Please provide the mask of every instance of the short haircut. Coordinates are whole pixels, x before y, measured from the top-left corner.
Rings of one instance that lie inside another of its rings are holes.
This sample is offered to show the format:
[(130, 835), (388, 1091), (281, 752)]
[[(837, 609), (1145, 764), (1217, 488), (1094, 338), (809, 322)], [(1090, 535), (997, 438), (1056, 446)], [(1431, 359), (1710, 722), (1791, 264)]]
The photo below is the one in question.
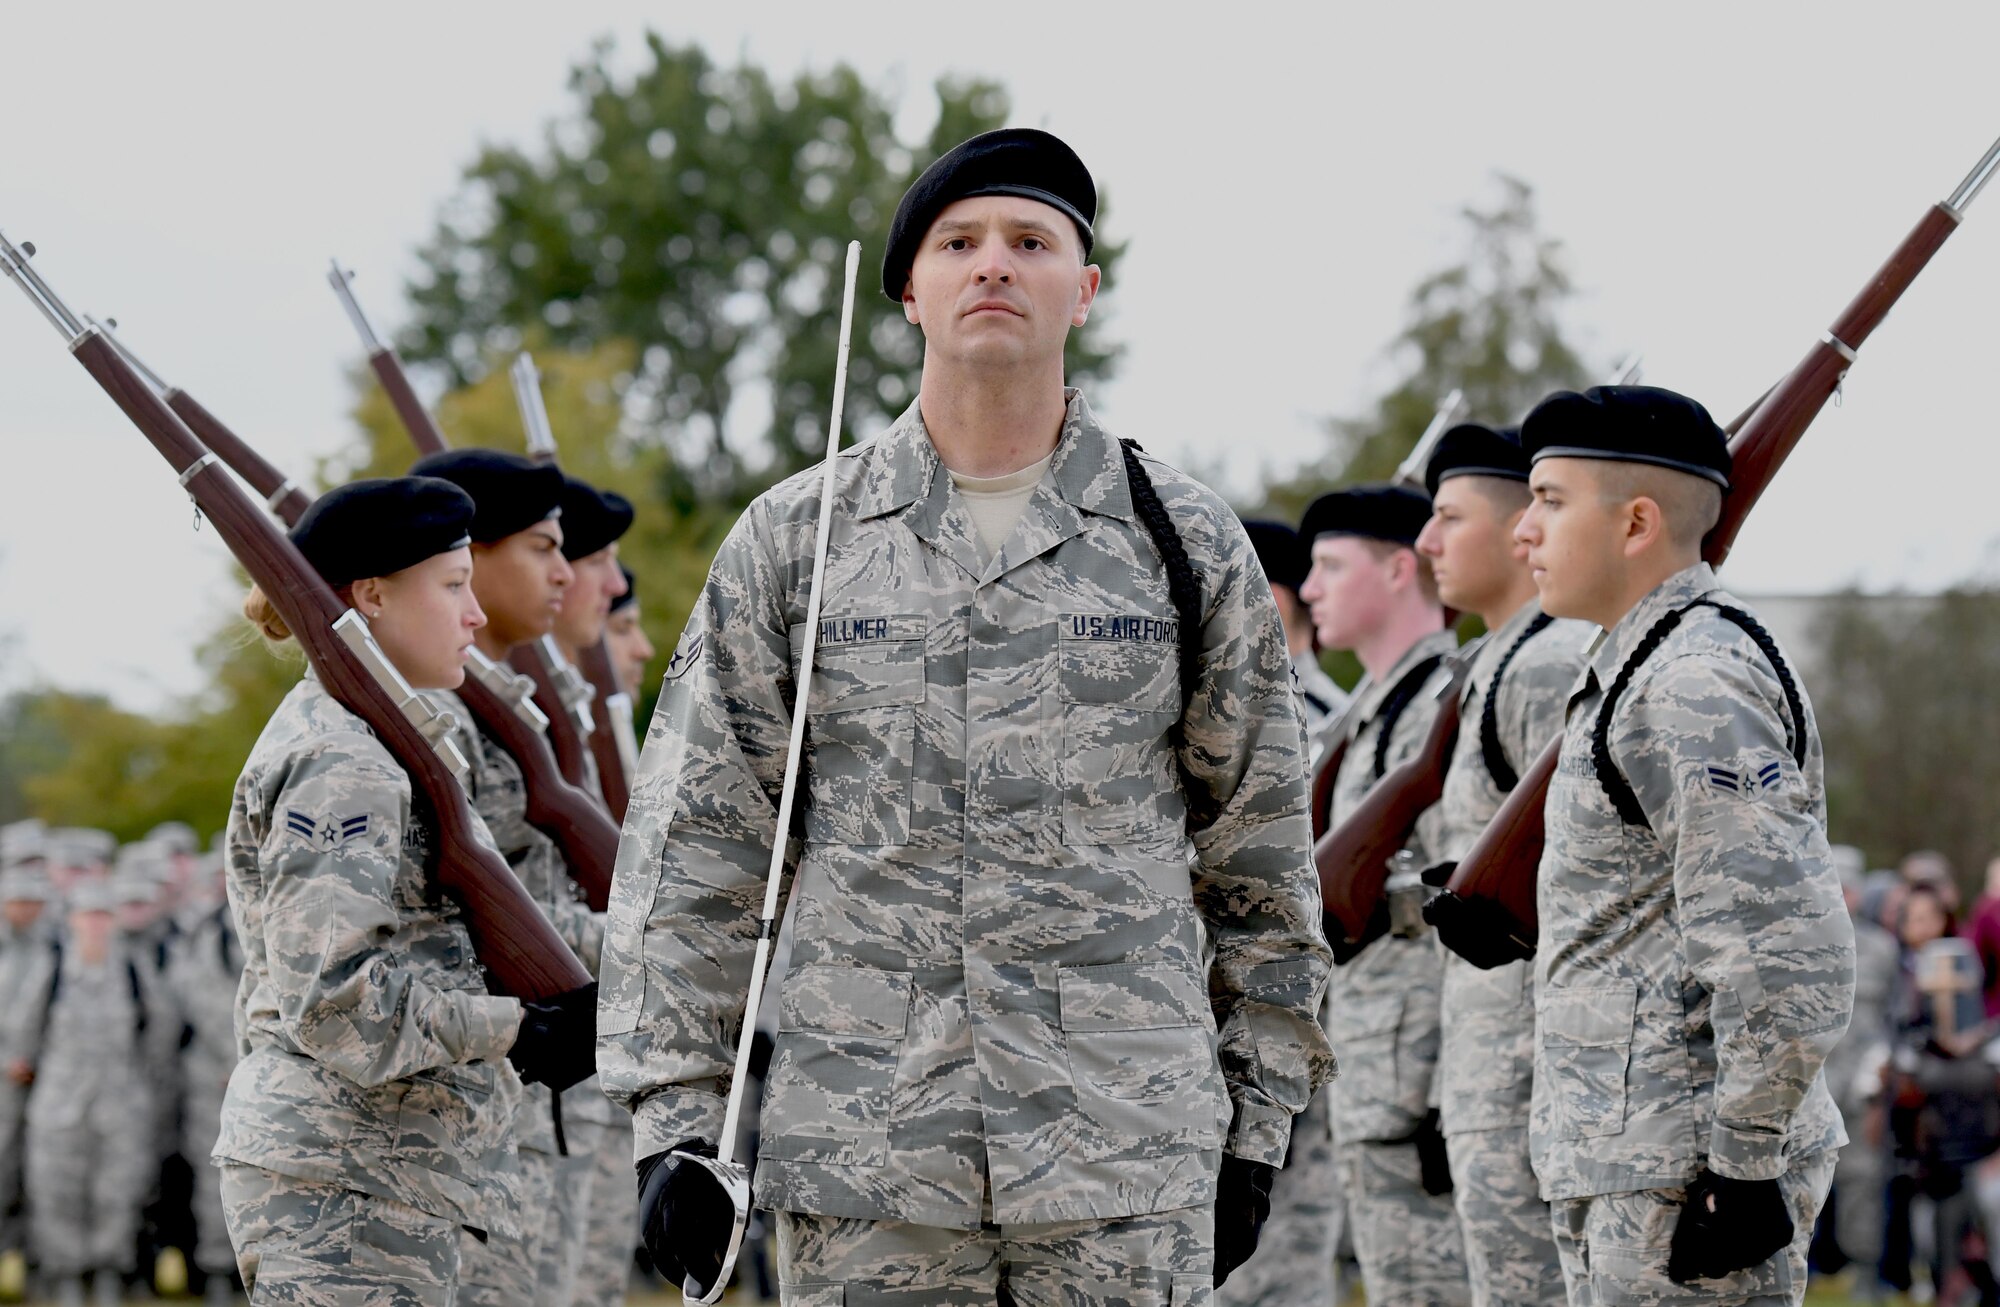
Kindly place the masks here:
[(1456, 479), (1464, 479), (1491, 503), (1502, 520), (1531, 507), (1533, 497), (1527, 481), (1507, 477), (1467, 474)]
[(1416, 561), (1416, 575), (1419, 592), (1426, 601), (1435, 604), (1441, 602), (1430, 560), (1410, 546), (1394, 542), (1363, 537), (1356, 537), (1377, 560), (1386, 560), (1398, 552), (1408, 552)]
[(1601, 493), (1610, 501), (1627, 502), (1642, 497), (1652, 499), (1662, 511), (1668, 536), (1675, 545), (1697, 547), (1719, 521), (1723, 494), (1721, 487), (1703, 477), (1659, 466), (1625, 461), (1596, 460)]

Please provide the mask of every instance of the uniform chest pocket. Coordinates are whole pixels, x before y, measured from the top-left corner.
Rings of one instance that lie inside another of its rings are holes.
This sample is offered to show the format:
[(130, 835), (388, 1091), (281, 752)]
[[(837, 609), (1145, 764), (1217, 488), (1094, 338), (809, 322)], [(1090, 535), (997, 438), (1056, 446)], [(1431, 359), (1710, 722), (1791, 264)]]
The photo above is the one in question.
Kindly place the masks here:
[[(823, 621), (808, 702), (804, 827), (808, 842), (879, 846), (909, 844), (916, 715), (925, 698), (925, 620), (920, 614), (868, 619), (830, 618)], [(802, 626), (792, 631), (793, 649), (802, 645)]]
[(1061, 617), (1058, 677), (1061, 708), (1064, 841), (1073, 846), (1160, 844), (1182, 838), (1186, 813), (1175, 768), (1170, 732), (1181, 711), (1177, 623), (1170, 620), (1066, 614)]
[(1607, 984), (1544, 990), (1539, 994), (1538, 1027), (1542, 1053), (1537, 1070), (1546, 1069), (1554, 1099), (1559, 1137), (1570, 1139), (1617, 1134), (1625, 1128), (1627, 1087), (1637, 1006), (1637, 981), (1625, 980)]
[(1131, 963), (1065, 968), (1059, 974), (1060, 1020), (1078, 1106), (1091, 1126), (1085, 1146), (1095, 1160), (1150, 1157), (1219, 1147), (1232, 1111), (1216, 1052), (1213, 1014), (1202, 983), (1181, 968), (1167, 963)]
[(849, 966), (803, 966), (787, 975), (780, 997), (780, 1029), (765, 1087), (762, 1151), (771, 1158), (880, 1167), (886, 1159), (890, 1106), (911, 1003), (909, 975)]

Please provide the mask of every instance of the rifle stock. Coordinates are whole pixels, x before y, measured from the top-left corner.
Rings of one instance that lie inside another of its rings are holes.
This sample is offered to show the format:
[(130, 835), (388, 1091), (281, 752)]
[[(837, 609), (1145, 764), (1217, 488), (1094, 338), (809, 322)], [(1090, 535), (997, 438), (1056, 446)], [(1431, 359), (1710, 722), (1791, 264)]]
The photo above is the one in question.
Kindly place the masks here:
[(1418, 818), (1441, 797), (1445, 773), (1457, 738), (1466, 665), (1461, 661), (1440, 693), (1443, 697), (1419, 751), (1383, 775), (1342, 823), (1315, 841), (1314, 858), (1325, 912), (1339, 923), (1349, 941), (1361, 941), (1381, 902), (1393, 857), (1404, 846)]
[(581, 789), (589, 785), (585, 740), (595, 735), (595, 722), (581, 696), (586, 690), (574, 669), (562, 662), (547, 638), (513, 649), (508, 656), (508, 665), (534, 683), (534, 702), (549, 721), (548, 739), (563, 778), (570, 784)]
[[(1998, 141), (1947, 200), (1932, 206), (1801, 361), (1731, 427), (1732, 480), (1717, 525), (1703, 541), (1702, 558), (1717, 567), (1726, 559), (1749, 512), (1841, 382), (1860, 348), (1958, 225), (1965, 209), (2000, 164)], [(1477, 965), (1492, 966), (1533, 955), (1538, 933), (1534, 887), (1543, 845), (1545, 802), (1562, 743), (1559, 736), (1517, 787), (1449, 881), (1447, 893), (1489, 915), (1496, 907), (1510, 919), (1507, 947), (1490, 940), (1470, 953), (1447, 938), (1445, 942)]]
[(530, 1000), (548, 1000), (590, 984), (589, 974), (552, 928), (499, 855), (479, 842), (462, 790), (432, 744), (346, 646), (335, 626), (365, 626), (322, 581), (293, 546), (218, 468), (216, 458), (93, 326), (72, 334), (69, 345), (76, 359), (177, 472), (191, 497), (291, 627), (329, 692), (368, 724), (411, 776), (416, 799), (431, 811), (439, 835), (436, 874), (441, 885), (463, 906), (478, 957), (502, 991)]
[(313, 499), (304, 490), (259, 455), (185, 390), (174, 387), (166, 389), (162, 397), (166, 404), (209, 449), (217, 454), (265, 499), (265, 506), (289, 527), (295, 526)]

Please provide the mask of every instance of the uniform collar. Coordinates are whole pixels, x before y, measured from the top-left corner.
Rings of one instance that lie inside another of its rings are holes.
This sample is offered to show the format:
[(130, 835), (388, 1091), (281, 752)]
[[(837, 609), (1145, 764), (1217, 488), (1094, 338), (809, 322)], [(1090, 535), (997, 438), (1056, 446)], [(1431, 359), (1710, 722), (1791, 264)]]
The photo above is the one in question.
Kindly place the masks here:
[(1512, 645), (1532, 622), (1542, 615), (1538, 599), (1530, 599), (1519, 608), (1496, 630), (1489, 634), (1488, 641), (1490, 645), (1504, 650)]
[(1447, 628), (1426, 636), (1411, 645), (1379, 682), (1365, 677), (1354, 691), (1354, 710), (1348, 719), (1348, 734), (1350, 739), (1378, 714), (1391, 691), (1417, 663), (1434, 655), (1449, 655), (1458, 649), (1458, 640), (1454, 630)]
[(1712, 567), (1701, 561), (1669, 577), (1639, 601), (1609, 631), (1601, 633), (1591, 644), (1589, 671), (1599, 687), (1610, 685), (1635, 647), (1661, 618), (1719, 588)]
[(1096, 419), (1079, 388), (1065, 389), (1065, 416), (1048, 473), (1036, 489), (1013, 532), (991, 559), (982, 561), (974, 525), (929, 436), (918, 399), (880, 437), (841, 456), (865, 460), (855, 514), (864, 520), (909, 510), (904, 519), (913, 532), (953, 559), (982, 584), (1045, 552), (1083, 531), (1085, 513), (1132, 521), (1134, 512), (1120, 447)]

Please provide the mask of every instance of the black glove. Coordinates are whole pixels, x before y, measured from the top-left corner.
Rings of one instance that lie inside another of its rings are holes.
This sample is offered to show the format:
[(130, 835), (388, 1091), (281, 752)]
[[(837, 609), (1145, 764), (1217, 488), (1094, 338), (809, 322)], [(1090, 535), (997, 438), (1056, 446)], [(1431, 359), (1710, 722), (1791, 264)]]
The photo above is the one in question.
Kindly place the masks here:
[(1488, 970), (1534, 957), (1534, 945), (1509, 912), (1491, 899), (1458, 896), (1448, 890), (1431, 898), (1422, 909), (1425, 920), (1436, 930), (1441, 944), (1476, 967)]
[(641, 1237), (656, 1270), (677, 1288), (689, 1279), (710, 1288), (718, 1277), (734, 1225), (734, 1202), (709, 1170), (701, 1166), (683, 1163), (677, 1155), (693, 1154), (712, 1159), (718, 1155), (715, 1146), (700, 1140), (683, 1140), (662, 1153), (650, 1155), (637, 1164)]
[(521, 1026), (507, 1056), (526, 1083), (541, 1083), (558, 1093), (595, 1073), (597, 986), (594, 982), (545, 1002), (524, 1002)]
[(1446, 888), (1458, 865), (1457, 861), (1444, 861), (1427, 868), (1420, 873), (1420, 880), (1427, 887), (1441, 889)]
[(1269, 1215), (1271, 1190), (1278, 1171), (1270, 1165), (1225, 1153), (1222, 1160), (1215, 1213), (1215, 1252), (1214, 1287), (1220, 1288), (1231, 1272), (1249, 1260), (1256, 1248), (1262, 1227)]
[(1350, 963), (1375, 941), (1387, 935), (1390, 930), (1390, 918), (1386, 894), (1378, 903), (1365, 926), (1359, 939), (1349, 941), (1345, 935), (1345, 930), (1338, 917), (1330, 913), (1323, 914), (1323, 928), (1333, 955), (1333, 961), (1336, 966), (1344, 966)]
[(1721, 1278), (1760, 1264), (1788, 1246), (1796, 1230), (1778, 1180), (1738, 1180), (1719, 1176), (1704, 1168), (1688, 1186), (1687, 1197), (1673, 1236), (1667, 1270), (1674, 1283), (1685, 1284), (1696, 1279)]
[(1421, 1185), (1427, 1194), (1434, 1196), (1450, 1194), (1454, 1188), (1445, 1139), (1441, 1132), (1440, 1112), (1433, 1108), (1426, 1115), (1413, 1136), (1419, 1157)]

